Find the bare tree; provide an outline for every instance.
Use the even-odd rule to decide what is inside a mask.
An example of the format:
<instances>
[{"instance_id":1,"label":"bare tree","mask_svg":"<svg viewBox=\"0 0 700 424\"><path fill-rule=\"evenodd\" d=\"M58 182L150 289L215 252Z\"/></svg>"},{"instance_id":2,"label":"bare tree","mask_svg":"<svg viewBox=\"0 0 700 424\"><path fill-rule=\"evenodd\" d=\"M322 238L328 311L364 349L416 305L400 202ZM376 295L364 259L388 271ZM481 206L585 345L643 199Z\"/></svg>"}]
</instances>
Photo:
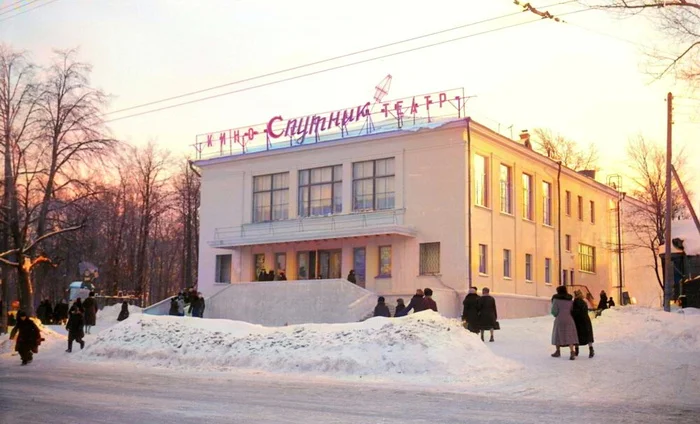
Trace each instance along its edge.
<instances>
[{"instance_id":1,"label":"bare tree","mask_svg":"<svg viewBox=\"0 0 700 424\"><path fill-rule=\"evenodd\" d=\"M700 78L700 1L686 0L586 0L581 2L591 7L610 11L619 15L627 17L631 14L636 14L649 18L659 31L672 41L663 45L663 52L652 48L647 54L656 66L649 70L656 78L660 78L670 72L674 72L677 78L693 82Z\"/></svg>"},{"instance_id":2,"label":"bare tree","mask_svg":"<svg viewBox=\"0 0 700 424\"><path fill-rule=\"evenodd\" d=\"M664 284L661 272L659 253L659 246L664 243L666 202L665 169L665 152L659 145L651 143L641 137L630 141L627 147L627 154L631 173L630 178L634 185L631 195L639 201L639 207L633 202L624 224L628 230L635 234L639 244L627 246L627 248L644 248L654 259L654 269L658 283L663 290ZM679 188L674 183L671 195L672 207L672 215L675 219L687 217L688 212ZM683 153L679 152L674 159L674 166L681 180L686 185L684 172L685 162Z\"/></svg>"},{"instance_id":3,"label":"bare tree","mask_svg":"<svg viewBox=\"0 0 700 424\"><path fill-rule=\"evenodd\" d=\"M182 255L181 259L183 264L181 280L181 288L193 286L196 280L196 268L199 236L198 231L199 227L198 216L198 211L200 203L200 182L199 177L189 161L184 160L181 163L178 173L175 178L175 190L178 214L183 226Z\"/></svg>"},{"instance_id":4,"label":"bare tree","mask_svg":"<svg viewBox=\"0 0 700 424\"><path fill-rule=\"evenodd\" d=\"M533 132L535 144L538 151L550 158L557 161L561 161L563 165L575 171L584 170L597 170L598 153L594 145L590 143L586 149L580 149L576 142L567 138L560 134L553 134L551 130L542 128L536 128Z\"/></svg>"}]
</instances>

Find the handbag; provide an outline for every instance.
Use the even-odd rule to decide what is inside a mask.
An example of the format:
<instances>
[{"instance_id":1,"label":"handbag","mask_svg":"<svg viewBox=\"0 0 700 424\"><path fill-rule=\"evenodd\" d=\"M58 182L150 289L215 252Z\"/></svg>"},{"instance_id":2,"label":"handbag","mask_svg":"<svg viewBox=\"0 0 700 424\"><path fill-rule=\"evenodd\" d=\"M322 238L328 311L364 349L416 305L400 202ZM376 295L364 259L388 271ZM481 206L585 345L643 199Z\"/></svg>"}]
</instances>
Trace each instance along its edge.
<instances>
[{"instance_id":1,"label":"handbag","mask_svg":"<svg viewBox=\"0 0 700 424\"><path fill-rule=\"evenodd\" d=\"M494 327L495 330L499 330L501 329L500 327L500 323L497 321L496 320Z\"/></svg>"}]
</instances>

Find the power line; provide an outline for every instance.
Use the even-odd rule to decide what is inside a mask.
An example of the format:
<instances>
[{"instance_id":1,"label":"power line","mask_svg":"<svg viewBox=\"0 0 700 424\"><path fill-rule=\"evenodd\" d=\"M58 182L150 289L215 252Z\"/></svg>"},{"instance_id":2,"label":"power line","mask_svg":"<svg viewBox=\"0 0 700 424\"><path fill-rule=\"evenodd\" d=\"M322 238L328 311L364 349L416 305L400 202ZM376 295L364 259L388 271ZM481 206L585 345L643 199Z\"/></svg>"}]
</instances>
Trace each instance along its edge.
<instances>
[{"instance_id":1,"label":"power line","mask_svg":"<svg viewBox=\"0 0 700 424\"><path fill-rule=\"evenodd\" d=\"M10 16L0 19L0 23L18 16L32 11L48 5L57 1L59 0L50 0L46 2L38 5L37 6L30 9L25 10ZM3 15L1 14L0 14L1 17ZM8 13L10 12L6 12L4 13Z\"/></svg>"},{"instance_id":2,"label":"power line","mask_svg":"<svg viewBox=\"0 0 700 424\"><path fill-rule=\"evenodd\" d=\"M19 0L12 3L8 4L4 6L0 7L0 16L4 15L3 14L12 12L27 6L40 0ZM7 11L3 12L2 11L9 8L13 8L11 7L16 6L17 8L11 11ZM25 3L19 6L18 6L20 3Z\"/></svg>"},{"instance_id":3,"label":"power line","mask_svg":"<svg viewBox=\"0 0 700 424\"><path fill-rule=\"evenodd\" d=\"M166 98L107 112L103 115L110 115L170 101L226 87L256 80L313 66L378 50L445 33L477 25L502 19L522 14L522 11L512 13L469 23L447 29L425 34L418 36L373 47L333 57L264 74L207 88L194 91ZM577 0L568 0L544 6L546 8L572 3Z\"/></svg>"}]
</instances>

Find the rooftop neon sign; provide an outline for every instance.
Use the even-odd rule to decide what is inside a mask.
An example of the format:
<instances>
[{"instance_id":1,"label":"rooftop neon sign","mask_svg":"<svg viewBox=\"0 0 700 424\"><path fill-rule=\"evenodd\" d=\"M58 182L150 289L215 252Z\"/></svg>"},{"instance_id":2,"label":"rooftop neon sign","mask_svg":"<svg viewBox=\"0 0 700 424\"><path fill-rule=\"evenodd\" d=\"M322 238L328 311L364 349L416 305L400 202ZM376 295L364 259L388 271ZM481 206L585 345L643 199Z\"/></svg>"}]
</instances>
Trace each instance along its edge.
<instances>
[{"instance_id":1,"label":"rooftop neon sign","mask_svg":"<svg viewBox=\"0 0 700 424\"><path fill-rule=\"evenodd\" d=\"M460 88L377 103L370 102L344 109L287 119L281 115L273 116L266 123L196 135L195 146L197 159L235 155L300 146L305 144L323 142L369 134L420 127L439 120L465 117L465 97L464 90Z\"/></svg>"}]
</instances>

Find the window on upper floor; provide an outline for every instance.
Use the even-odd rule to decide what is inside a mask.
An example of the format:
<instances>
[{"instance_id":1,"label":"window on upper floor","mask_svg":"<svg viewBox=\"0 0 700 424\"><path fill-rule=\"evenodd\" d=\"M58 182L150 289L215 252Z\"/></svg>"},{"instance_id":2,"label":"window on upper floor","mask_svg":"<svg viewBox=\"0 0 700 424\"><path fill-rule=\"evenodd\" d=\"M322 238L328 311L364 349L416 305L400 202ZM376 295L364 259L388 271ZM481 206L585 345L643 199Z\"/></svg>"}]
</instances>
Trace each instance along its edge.
<instances>
[{"instance_id":1,"label":"window on upper floor","mask_svg":"<svg viewBox=\"0 0 700 424\"><path fill-rule=\"evenodd\" d=\"M565 250L568 252L572 251L571 250L571 235L567 234L565 236Z\"/></svg>"},{"instance_id":2,"label":"window on upper floor","mask_svg":"<svg viewBox=\"0 0 700 424\"><path fill-rule=\"evenodd\" d=\"M289 172L283 173L255 176L253 180L253 222L264 222L288 219L289 198Z\"/></svg>"},{"instance_id":3,"label":"window on upper floor","mask_svg":"<svg viewBox=\"0 0 700 424\"><path fill-rule=\"evenodd\" d=\"M479 273L482 274L488 274L487 259L488 250L487 252L487 246L482 244L479 244Z\"/></svg>"},{"instance_id":4,"label":"window on upper floor","mask_svg":"<svg viewBox=\"0 0 700 424\"><path fill-rule=\"evenodd\" d=\"M552 187L550 182L546 182L542 181L543 199L543 224L552 226Z\"/></svg>"},{"instance_id":5,"label":"window on upper floor","mask_svg":"<svg viewBox=\"0 0 700 424\"><path fill-rule=\"evenodd\" d=\"M565 214L568 216L572 215L571 214L571 192L567 190L565 193Z\"/></svg>"},{"instance_id":6,"label":"window on upper floor","mask_svg":"<svg viewBox=\"0 0 700 424\"><path fill-rule=\"evenodd\" d=\"M522 175L523 205L523 218L532 221L534 213L533 210L533 178L531 175L523 173Z\"/></svg>"},{"instance_id":7,"label":"window on upper floor","mask_svg":"<svg viewBox=\"0 0 700 424\"><path fill-rule=\"evenodd\" d=\"M509 214L513 214L512 189L513 182L512 175L512 167L502 164L500 166L500 208L501 212Z\"/></svg>"},{"instance_id":8,"label":"window on upper floor","mask_svg":"<svg viewBox=\"0 0 700 424\"><path fill-rule=\"evenodd\" d=\"M551 284L551 266L552 262L551 258L545 258L545 271L544 269L545 275L545 284Z\"/></svg>"},{"instance_id":9,"label":"window on upper floor","mask_svg":"<svg viewBox=\"0 0 700 424\"><path fill-rule=\"evenodd\" d=\"M594 224L595 224L595 220L596 216L595 211L595 203L594 201L590 201L590 222Z\"/></svg>"},{"instance_id":10,"label":"window on upper floor","mask_svg":"<svg viewBox=\"0 0 700 424\"><path fill-rule=\"evenodd\" d=\"M231 283L231 278L232 254L226 254L224 255L216 255L216 259L215 280L216 283Z\"/></svg>"},{"instance_id":11,"label":"window on upper floor","mask_svg":"<svg viewBox=\"0 0 700 424\"><path fill-rule=\"evenodd\" d=\"M476 154L474 156L474 173L475 195L474 203L477 205L485 207L489 207L489 172L488 159L487 157Z\"/></svg>"},{"instance_id":12,"label":"window on upper floor","mask_svg":"<svg viewBox=\"0 0 700 424\"><path fill-rule=\"evenodd\" d=\"M525 280L529 282L533 282L532 269L532 255L530 254L525 254Z\"/></svg>"},{"instance_id":13,"label":"window on upper floor","mask_svg":"<svg viewBox=\"0 0 700 424\"><path fill-rule=\"evenodd\" d=\"M299 171L299 189L298 196L299 200L298 204L299 216L303 217L314 216L323 216L342 212L342 165L332 166L303 170Z\"/></svg>"},{"instance_id":14,"label":"window on upper floor","mask_svg":"<svg viewBox=\"0 0 700 424\"><path fill-rule=\"evenodd\" d=\"M579 243L578 247L579 265L579 269L586 272L595 273L596 267L595 247L585 244Z\"/></svg>"},{"instance_id":15,"label":"window on upper floor","mask_svg":"<svg viewBox=\"0 0 700 424\"><path fill-rule=\"evenodd\" d=\"M361 211L393 209L395 206L395 158L384 159L360 162L353 163L353 211Z\"/></svg>"},{"instance_id":16,"label":"window on upper floor","mask_svg":"<svg viewBox=\"0 0 700 424\"><path fill-rule=\"evenodd\" d=\"M583 220L583 200L582 196L578 196L578 218L579 220Z\"/></svg>"},{"instance_id":17,"label":"window on upper floor","mask_svg":"<svg viewBox=\"0 0 700 424\"><path fill-rule=\"evenodd\" d=\"M419 275L436 275L440 273L440 242L433 242L431 243L421 243L419 249Z\"/></svg>"},{"instance_id":18,"label":"window on upper floor","mask_svg":"<svg viewBox=\"0 0 700 424\"><path fill-rule=\"evenodd\" d=\"M510 278L511 276L511 250L507 249L503 249L503 274L504 278Z\"/></svg>"}]
</instances>

